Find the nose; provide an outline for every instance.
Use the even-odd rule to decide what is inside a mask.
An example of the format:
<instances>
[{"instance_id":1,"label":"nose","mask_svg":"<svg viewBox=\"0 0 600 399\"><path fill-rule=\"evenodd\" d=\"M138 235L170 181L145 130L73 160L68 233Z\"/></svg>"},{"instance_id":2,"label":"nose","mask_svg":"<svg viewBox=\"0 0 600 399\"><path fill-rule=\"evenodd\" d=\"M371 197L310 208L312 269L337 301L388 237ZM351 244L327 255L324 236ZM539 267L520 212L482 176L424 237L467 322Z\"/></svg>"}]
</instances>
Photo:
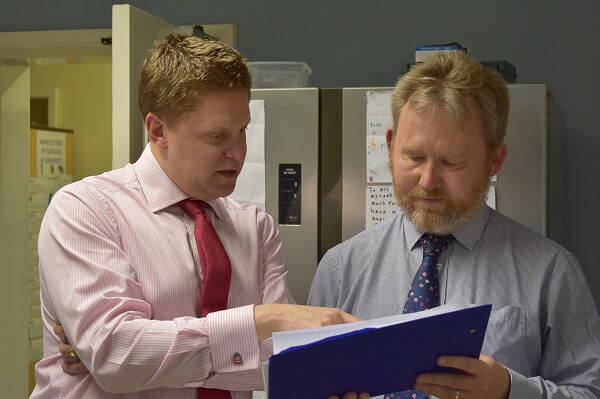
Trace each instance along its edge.
<instances>
[{"instance_id":1,"label":"nose","mask_svg":"<svg viewBox=\"0 0 600 399\"><path fill-rule=\"evenodd\" d=\"M227 158L232 159L240 163L244 162L247 150L246 137L245 133L240 133L232 137L231 141L225 150L224 153Z\"/></svg>"},{"instance_id":2,"label":"nose","mask_svg":"<svg viewBox=\"0 0 600 399\"><path fill-rule=\"evenodd\" d=\"M440 181L439 172L437 166L432 162L428 162L423 165L421 169L420 179L419 180L419 184L424 190L429 191L433 190L439 187Z\"/></svg>"}]
</instances>

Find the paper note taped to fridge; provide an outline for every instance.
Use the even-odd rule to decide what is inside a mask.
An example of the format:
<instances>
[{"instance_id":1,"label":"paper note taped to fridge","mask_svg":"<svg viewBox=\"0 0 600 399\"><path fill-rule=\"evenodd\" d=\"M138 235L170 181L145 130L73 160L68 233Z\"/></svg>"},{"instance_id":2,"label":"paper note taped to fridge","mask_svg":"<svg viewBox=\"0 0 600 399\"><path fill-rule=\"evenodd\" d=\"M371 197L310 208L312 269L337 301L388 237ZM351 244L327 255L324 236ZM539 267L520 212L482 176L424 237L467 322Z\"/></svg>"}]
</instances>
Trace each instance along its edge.
<instances>
[{"instance_id":1,"label":"paper note taped to fridge","mask_svg":"<svg viewBox=\"0 0 600 399\"><path fill-rule=\"evenodd\" d=\"M335 394L340 396L349 391L368 392L371 396L412 389L416 376L420 373L445 370L436 364L436 359L442 355L460 355L478 357L482 346L492 305L472 305L465 307L449 304L417 313L392 316L341 325L274 333L273 338L274 353L263 367L266 391L269 399L325 398Z\"/></svg>"}]
</instances>

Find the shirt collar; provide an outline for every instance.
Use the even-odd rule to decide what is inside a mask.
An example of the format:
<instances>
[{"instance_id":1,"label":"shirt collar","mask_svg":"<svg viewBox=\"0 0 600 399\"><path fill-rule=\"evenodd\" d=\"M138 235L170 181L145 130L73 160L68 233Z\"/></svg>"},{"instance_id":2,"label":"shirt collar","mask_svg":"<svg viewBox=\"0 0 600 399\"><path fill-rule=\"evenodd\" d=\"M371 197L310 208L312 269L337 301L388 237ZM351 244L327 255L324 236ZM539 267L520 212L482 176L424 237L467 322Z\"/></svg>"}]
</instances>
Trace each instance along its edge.
<instances>
[{"instance_id":1,"label":"shirt collar","mask_svg":"<svg viewBox=\"0 0 600 399\"><path fill-rule=\"evenodd\" d=\"M403 217L405 221L403 224L404 226L404 233L406 238L406 242L408 246L411 250L415 248L416 244L424 233L419 230L405 214Z\"/></svg>"},{"instance_id":2,"label":"shirt collar","mask_svg":"<svg viewBox=\"0 0 600 399\"><path fill-rule=\"evenodd\" d=\"M142 154L134 166L141 188L148 202L150 210L155 213L174 205L181 201L190 197L183 192L167 175L159 164L151 150L150 146L148 143ZM211 201L205 201L220 220L223 215L226 211L222 199L219 198Z\"/></svg>"},{"instance_id":3,"label":"shirt collar","mask_svg":"<svg viewBox=\"0 0 600 399\"><path fill-rule=\"evenodd\" d=\"M488 206L484 205L469 222L460 228L452 232L452 234L458 242L471 251L481 236L490 216L490 210ZM413 249L416 245L424 232L419 230L404 214L405 221L404 226L404 233L406 238L406 242L409 248Z\"/></svg>"},{"instance_id":4,"label":"shirt collar","mask_svg":"<svg viewBox=\"0 0 600 399\"><path fill-rule=\"evenodd\" d=\"M458 242L459 241L467 250L472 250L483 233L483 231L490 217L490 208L484 204L481 208L471 220L471 221L466 224L452 233Z\"/></svg>"},{"instance_id":5,"label":"shirt collar","mask_svg":"<svg viewBox=\"0 0 600 399\"><path fill-rule=\"evenodd\" d=\"M159 164L151 150L150 144L147 144L139 159L133 165L139 181L142 190L148 202L150 210L155 213L175 204L189 197L178 188L176 184L170 179Z\"/></svg>"},{"instance_id":6,"label":"shirt collar","mask_svg":"<svg viewBox=\"0 0 600 399\"><path fill-rule=\"evenodd\" d=\"M221 198L217 198L217 199L209 201L205 201L213 211L217 217L217 218L221 220L226 212L225 204L223 199Z\"/></svg>"}]
</instances>

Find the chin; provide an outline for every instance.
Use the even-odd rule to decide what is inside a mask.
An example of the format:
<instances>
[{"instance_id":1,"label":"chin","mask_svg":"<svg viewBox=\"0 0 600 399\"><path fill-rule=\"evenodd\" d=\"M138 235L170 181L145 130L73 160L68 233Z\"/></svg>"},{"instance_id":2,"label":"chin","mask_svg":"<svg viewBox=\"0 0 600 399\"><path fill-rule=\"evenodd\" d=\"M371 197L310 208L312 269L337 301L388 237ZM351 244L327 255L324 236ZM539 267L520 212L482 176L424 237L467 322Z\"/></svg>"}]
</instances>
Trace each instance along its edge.
<instances>
[{"instance_id":1,"label":"chin","mask_svg":"<svg viewBox=\"0 0 600 399\"><path fill-rule=\"evenodd\" d=\"M222 198L230 196L233 192L235 188L235 185L234 187L226 188L217 192L213 193L216 199L217 198Z\"/></svg>"},{"instance_id":2,"label":"chin","mask_svg":"<svg viewBox=\"0 0 600 399\"><path fill-rule=\"evenodd\" d=\"M425 232L443 235L448 234L453 230L453 223L443 216L437 213L426 212L422 212L416 211L412 215L408 215L410 220L414 223L416 227Z\"/></svg>"}]
</instances>

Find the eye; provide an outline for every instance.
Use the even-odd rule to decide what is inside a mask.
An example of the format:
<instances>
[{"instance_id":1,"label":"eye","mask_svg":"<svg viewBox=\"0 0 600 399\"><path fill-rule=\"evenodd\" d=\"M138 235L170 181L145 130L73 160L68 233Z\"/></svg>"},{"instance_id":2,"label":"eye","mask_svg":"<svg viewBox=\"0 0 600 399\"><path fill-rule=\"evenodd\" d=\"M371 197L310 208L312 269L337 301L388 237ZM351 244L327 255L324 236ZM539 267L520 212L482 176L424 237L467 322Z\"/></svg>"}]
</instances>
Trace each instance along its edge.
<instances>
[{"instance_id":1,"label":"eye","mask_svg":"<svg viewBox=\"0 0 600 399\"><path fill-rule=\"evenodd\" d=\"M412 162L418 163L423 161L424 159L424 157L423 156L409 155L406 157Z\"/></svg>"},{"instance_id":2,"label":"eye","mask_svg":"<svg viewBox=\"0 0 600 399\"><path fill-rule=\"evenodd\" d=\"M226 133L224 132L214 132L207 135L208 140L213 143L218 143L222 141L226 136Z\"/></svg>"},{"instance_id":3,"label":"eye","mask_svg":"<svg viewBox=\"0 0 600 399\"><path fill-rule=\"evenodd\" d=\"M465 159L461 158L456 158L458 159L453 158L451 159L443 159L443 164L449 167L455 168L459 168L463 167L465 163Z\"/></svg>"}]
</instances>

